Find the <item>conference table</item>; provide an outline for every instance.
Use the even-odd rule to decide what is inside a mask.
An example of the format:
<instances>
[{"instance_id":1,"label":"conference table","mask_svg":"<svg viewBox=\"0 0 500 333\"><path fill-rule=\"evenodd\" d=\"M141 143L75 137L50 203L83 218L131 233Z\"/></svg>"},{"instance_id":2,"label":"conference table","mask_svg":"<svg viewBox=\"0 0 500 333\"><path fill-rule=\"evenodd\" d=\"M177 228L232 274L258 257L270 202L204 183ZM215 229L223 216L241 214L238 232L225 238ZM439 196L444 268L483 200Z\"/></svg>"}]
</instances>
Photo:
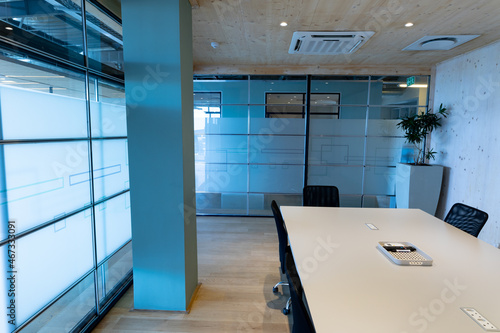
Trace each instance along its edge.
<instances>
[{"instance_id":1,"label":"conference table","mask_svg":"<svg viewBox=\"0 0 500 333\"><path fill-rule=\"evenodd\" d=\"M500 250L418 209L350 208L308 207L282 206L281 210L287 230L291 249L303 287L307 304L317 333L411 333L415 332L438 333L462 333L487 332L480 324L500 328ZM376 246L381 242L410 242L433 259L432 266L404 266L395 264ZM487 319L476 322L472 317Z\"/></svg>"}]
</instances>

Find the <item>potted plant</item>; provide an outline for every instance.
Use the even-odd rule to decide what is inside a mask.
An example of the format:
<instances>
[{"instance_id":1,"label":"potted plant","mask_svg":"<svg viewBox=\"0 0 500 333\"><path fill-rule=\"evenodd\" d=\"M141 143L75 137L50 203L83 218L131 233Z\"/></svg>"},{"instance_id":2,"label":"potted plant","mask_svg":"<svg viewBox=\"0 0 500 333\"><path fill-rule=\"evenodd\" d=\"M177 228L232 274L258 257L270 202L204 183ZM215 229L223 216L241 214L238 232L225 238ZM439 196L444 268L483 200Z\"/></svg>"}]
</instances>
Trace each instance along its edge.
<instances>
[{"instance_id":1,"label":"potted plant","mask_svg":"<svg viewBox=\"0 0 500 333\"><path fill-rule=\"evenodd\" d=\"M426 149L426 141L429 134L435 129L441 126L442 119L447 117L448 113L446 108L441 104L437 113L433 113L429 109L427 112L408 116L401 119L397 126L403 130L407 143L414 145L414 154L413 163L398 163L396 170L396 204L398 208L419 208L433 215L435 214L440 193L443 174L443 167L436 165L430 165L425 162L435 158L436 151Z\"/></svg>"}]
</instances>

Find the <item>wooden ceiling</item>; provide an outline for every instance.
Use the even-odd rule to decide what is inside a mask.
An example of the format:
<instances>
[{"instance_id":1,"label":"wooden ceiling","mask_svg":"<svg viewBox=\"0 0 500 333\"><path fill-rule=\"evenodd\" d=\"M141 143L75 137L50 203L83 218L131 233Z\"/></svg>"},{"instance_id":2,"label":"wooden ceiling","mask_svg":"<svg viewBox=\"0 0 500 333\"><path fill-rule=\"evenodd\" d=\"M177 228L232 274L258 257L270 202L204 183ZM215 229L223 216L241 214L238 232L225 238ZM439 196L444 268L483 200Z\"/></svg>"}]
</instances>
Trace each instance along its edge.
<instances>
[{"instance_id":1,"label":"wooden ceiling","mask_svg":"<svg viewBox=\"0 0 500 333\"><path fill-rule=\"evenodd\" d=\"M196 74L383 74L430 74L433 65L500 39L500 0L420 0L416 1L400 0L297 0L270 1L266 0L190 0L192 5L193 23L194 69ZM287 54L293 31L361 31L365 30L375 31L375 35L352 55L319 56L313 55L295 55ZM482 36L448 51L401 51L408 45L427 35L445 35L450 34L473 34ZM405 27L406 22L411 22L415 25L409 29ZM211 42L220 43L217 49L211 47ZM286 21L288 26L280 27L281 21Z\"/></svg>"}]
</instances>

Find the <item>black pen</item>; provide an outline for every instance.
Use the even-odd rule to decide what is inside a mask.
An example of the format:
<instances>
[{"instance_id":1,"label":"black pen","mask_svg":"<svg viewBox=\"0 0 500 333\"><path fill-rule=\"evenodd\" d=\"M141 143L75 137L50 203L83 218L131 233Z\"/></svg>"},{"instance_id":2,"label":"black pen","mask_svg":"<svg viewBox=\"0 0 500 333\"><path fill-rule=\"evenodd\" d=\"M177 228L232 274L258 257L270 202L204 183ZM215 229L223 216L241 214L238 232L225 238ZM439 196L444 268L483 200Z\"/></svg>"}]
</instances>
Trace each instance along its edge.
<instances>
[{"instance_id":1,"label":"black pen","mask_svg":"<svg viewBox=\"0 0 500 333\"><path fill-rule=\"evenodd\" d=\"M387 251L392 252L412 252L417 250L413 247L409 247L391 246L386 246L388 247L384 247Z\"/></svg>"}]
</instances>

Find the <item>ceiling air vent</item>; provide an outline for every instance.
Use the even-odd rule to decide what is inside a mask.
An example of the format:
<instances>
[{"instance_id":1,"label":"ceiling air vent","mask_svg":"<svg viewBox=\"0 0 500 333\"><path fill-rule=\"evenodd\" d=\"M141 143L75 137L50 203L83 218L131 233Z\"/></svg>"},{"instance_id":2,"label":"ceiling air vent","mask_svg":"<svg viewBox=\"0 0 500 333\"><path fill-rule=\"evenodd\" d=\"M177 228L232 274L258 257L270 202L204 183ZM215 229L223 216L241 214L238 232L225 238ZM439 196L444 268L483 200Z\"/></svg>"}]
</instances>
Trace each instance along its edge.
<instances>
[{"instance_id":1,"label":"ceiling air vent","mask_svg":"<svg viewBox=\"0 0 500 333\"><path fill-rule=\"evenodd\" d=\"M416 51L439 50L449 50L453 48L469 41L479 36L480 35L440 35L436 36L426 36L420 39L408 46L402 50L409 51Z\"/></svg>"},{"instance_id":2,"label":"ceiling air vent","mask_svg":"<svg viewBox=\"0 0 500 333\"><path fill-rule=\"evenodd\" d=\"M345 32L311 32L299 31L293 33L292 39L289 50L290 54L324 55L347 54L353 53L355 51L365 43L375 32L369 31Z\"/></svg>"}]
</instances>

